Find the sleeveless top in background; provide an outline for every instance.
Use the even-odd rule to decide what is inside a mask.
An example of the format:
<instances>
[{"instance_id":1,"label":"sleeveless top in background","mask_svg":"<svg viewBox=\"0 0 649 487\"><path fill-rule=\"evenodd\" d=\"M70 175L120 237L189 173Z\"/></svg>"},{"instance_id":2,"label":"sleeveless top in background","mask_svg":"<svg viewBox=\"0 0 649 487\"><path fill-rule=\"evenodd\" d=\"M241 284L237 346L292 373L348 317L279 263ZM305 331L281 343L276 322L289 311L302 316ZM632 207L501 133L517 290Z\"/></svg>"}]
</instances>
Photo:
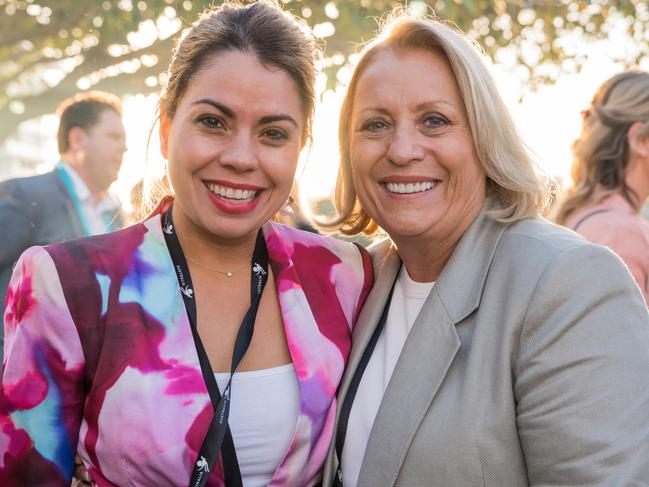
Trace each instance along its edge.
<instances>
[{"instance_id":1,"label":"sleeveless top in background","mask_svg":"<svg viewBox=\"0 0 649 487\"><path fill-rule=\"evenodd\" d=\"M622 195L614 193L599 203L582 208L573 213L568 219L565 226L579 233L590 242L608 247L624 261L643 294L646 303L649 302L649 223L640 216Z\"/></svg>"}]
</instances>

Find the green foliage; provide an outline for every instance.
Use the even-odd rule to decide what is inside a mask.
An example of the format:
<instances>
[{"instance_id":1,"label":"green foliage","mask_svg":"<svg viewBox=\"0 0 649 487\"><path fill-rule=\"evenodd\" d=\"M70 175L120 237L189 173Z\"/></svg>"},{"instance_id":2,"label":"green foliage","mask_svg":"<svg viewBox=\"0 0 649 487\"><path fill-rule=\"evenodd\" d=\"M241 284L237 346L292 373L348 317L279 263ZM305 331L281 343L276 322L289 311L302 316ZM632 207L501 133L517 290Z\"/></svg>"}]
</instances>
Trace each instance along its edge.
<instances>
[{"instance_id":1,"label":"green foliage","mask_svg":"<svg viewBox=\"0 0 649 487\"><path fill-rule=\"evenodd\" d=\"M159 91L175 40L183 27L189 25L199 12L213 3L206 0L46 0L0 0L0 140L6 138L20 121L53 111L60 100L82 89L104 89L120 95ZM414 11L432 13L455 24L483 47L488 56L496 59L505 54L526 73L529 86L554 81L562 72L578 70L587 57L565 40L574 38L579 42L605 37L614 22L623 22L637 49L622 61L630 66L649 54L649 6L640 0L600 1L494 0L457 0L411 1L408 8ZM332 89L339 81L337 75L353 53L375 33L380 20L391 9L406 3L394 0L281 0L285 7L303 18L321 37L325 55L322 68L327 75L327 87Z\"/></svg>"}]
</instances>

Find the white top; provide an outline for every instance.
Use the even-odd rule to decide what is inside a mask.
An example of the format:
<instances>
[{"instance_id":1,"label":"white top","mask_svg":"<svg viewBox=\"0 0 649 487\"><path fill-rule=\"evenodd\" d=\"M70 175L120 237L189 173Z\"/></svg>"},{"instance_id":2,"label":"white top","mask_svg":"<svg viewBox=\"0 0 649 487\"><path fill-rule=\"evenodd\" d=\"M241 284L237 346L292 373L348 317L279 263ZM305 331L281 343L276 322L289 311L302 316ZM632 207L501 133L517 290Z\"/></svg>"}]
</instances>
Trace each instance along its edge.
<instances>
[{"instance_id":1,"label":"white top","mask_svg":"<svg viewBox=\"0 0 649 487\"><path fill-rule=\"evenodd\" d=\"M235 373L231 385L231 398L229 423L242 477L244 487L260 487L268 485L274 473L288 450L295 431L300 410L300 389L294 365L290 364L259 370ZM215 376L220 392L226 387L230 373L216 373Z\"/></svg>"},{"instance_id":2,"label":"white top","mask_svg":"<svg viewBox=\"0 0 649 487\"><path fill-rule=\"evenodd\" d=\"M61 165L69 177L72 182L76 195L80 202L90 231L93 235L105 233L110 227L110 220L104 215L114 215L117 211L119 206L115 199L108 193L99 201L95 201L94 197L85 183L73 168L65 162L61 160Z\"/></svg>"},{"instance_id":3,"label":"white top","mask_svg":"<svg viewBox=\"0 0 649 487\"><path fill-rule=\"evenodd\" d=\"M383 396L407 337L421 309L435 282L421 283L412 280L403 265L395 286L386 322L359 385L350 413L341 463L344 487L356 487L368 439Z\"/></svg>"}]
</instances>

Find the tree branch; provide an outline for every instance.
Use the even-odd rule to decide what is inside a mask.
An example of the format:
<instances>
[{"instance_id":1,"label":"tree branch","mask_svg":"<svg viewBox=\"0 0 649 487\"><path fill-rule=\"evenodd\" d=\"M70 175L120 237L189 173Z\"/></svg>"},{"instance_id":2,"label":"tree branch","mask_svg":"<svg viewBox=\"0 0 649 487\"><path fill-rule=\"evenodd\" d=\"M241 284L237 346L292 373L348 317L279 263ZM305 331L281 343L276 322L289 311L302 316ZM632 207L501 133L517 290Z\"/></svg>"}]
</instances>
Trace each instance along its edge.
<instances>
[{"instance_id":1,"label":"tree branch","mask_svg":"<svg viewBox=\"0 0 649 487\"><path fill-rule=\"evenodd\" d=\"M37 39L54 35L58 35L58 32L63 28L70 29L83 19L87 14L90 8L89 0L84 0L75 5L75 12L66 12L64 25L58 22L51 22L48 24L39 24L34 17L25 14L26 20L31 20L34 27L27 32L23 29L16 29L14 16L24 13L24 11L18 11L12 16L6 16L8 23L14 25L0 31L0 45L7 46L26 39L33 43ZM52 16L56 15L53 12Z\"/></svg>"},{"instance_id":2,"label":"tree branch","mask_svg":"<svg viewBox=\"0 0 649 487\"><path fill-rule=\"evenodd\" d=\"M19 99L25 106L25 111L19 114L13 113L7 105L0 110L0 142L4 141L11 134L21 122L47 114L54 113L59 103L64 99L72 96L80 91L76 85L77 79L67 78L57 86L54 93L50 90L37 95ZM161 71L158 65L150 67L143 67L134 73L123 74L105 79L94 85L92 89L104 90L121 95L128 94L146 94L158 91L159 87L150 87L146 85L145 81L148 76L158 76Z\"/></svg>"}]
</instances>

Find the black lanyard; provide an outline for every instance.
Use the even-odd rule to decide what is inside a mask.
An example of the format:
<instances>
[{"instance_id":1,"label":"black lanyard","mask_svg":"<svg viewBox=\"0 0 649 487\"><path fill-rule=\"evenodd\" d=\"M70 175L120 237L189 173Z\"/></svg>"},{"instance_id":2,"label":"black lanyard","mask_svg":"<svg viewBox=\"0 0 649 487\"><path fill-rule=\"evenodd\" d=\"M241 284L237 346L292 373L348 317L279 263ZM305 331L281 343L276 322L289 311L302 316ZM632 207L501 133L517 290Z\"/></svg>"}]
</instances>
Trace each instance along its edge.
<instances>
[{"instance_id":1,"label":"black lanyard","mask_svg":"<svg viewBox=\"0 0 649 487\"><path fill-rule=\"evenodd\" d=\"M214 411L214 415L194 465L189 487L201 487L205 485L221 451L225 482L228 487L242 487L242 481L233 441L228 423L232 377L250 344L254 329L254 324L263 291L268 278L268 255L262 230L258 232L251 265L251 281L250 296L251 304L243 319L236 337L232 359L230 378L221 396L207 355L197 330L195 295L188 266L173 225L172 214L172 206L163 214L163 233L176 273L189 320L203 376Z\"/></svg>"},{"instance_id":2,"label":"black lanyard","mask_svg":"<svg viewBox=\"0 0 649 487\"><path fill-rule=\"evenodd\" d=\"M343 487L342 464L342 455L348 424L349 418L354 400L363 375L386 322L394 289L400 272L399 270L391 287L388 297L377 325L364 351L358 366L355 371L348 390L341 407L335 441L335 448L338 461L338 466L334 476L333 487Z\"/></svg>"}]
</instances>

